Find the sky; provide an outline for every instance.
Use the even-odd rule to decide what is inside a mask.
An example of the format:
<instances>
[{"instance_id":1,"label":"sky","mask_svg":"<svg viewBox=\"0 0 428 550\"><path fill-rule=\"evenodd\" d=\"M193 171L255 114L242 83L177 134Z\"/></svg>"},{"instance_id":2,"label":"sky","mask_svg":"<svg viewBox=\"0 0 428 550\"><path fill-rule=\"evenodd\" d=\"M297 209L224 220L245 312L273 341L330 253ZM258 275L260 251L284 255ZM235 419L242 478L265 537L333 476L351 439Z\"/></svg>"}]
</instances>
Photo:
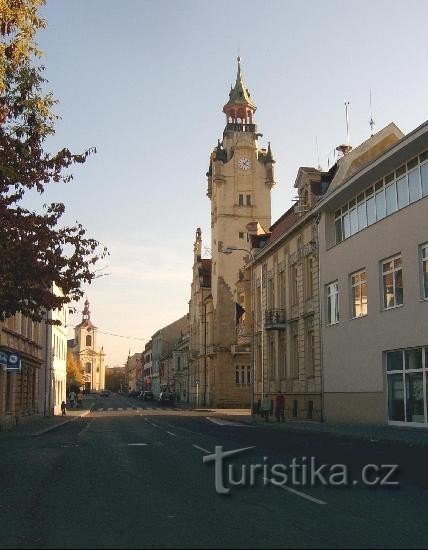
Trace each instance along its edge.
<instances>
[{"instance_id":1,"label":"sky","mask_svg":"<svg viewBox=\"0 0 428 550\"><path fill-rule=\"evenodd\" d=\"M98 152L73 170L72 184L51 184L43 196L28 198L36 210L45 202L62 201L66 206L65 223L81 222L90 235L109 248L110 256L100 264L106 274L83 288L90 302L92 321L98 327L108 366L123 365L129 353L140 353L153 333L187 313L192 275L193 249L196 228L201 226L206 256L210 246L210 203L206 195L208 159L226 124L222 110L235 77L239 53L244 79L257 106L256 118L263 148L270 140L276 163L276 186L272 193L272 223L292 205L294 182L299 166L332 166L334 147L346 141L345 101L349 101L350 143L355 147L370 136L370 89L375 132L393 121L407 134L426 120L428 88L426 65L428 57L428 2L424 0L376 0L349 2L334 0L207 1L199 0L48 0L42 11L48 25L37 37L50 88L58 100L56 134L47 144L52 150L66 146L77 153L95 145ZM70 318L70 329L81 320L84 298Z\"/></svg>"}]
</instances>

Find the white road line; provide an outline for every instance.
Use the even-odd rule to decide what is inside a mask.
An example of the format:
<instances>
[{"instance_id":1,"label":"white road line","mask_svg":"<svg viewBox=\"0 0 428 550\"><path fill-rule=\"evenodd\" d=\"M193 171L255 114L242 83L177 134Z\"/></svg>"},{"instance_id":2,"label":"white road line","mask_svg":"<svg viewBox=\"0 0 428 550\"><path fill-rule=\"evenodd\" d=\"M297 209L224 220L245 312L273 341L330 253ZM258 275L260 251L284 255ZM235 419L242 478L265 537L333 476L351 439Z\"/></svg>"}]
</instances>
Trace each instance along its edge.
<instances>
[{"instance_id":1,"label":"white road line","mask_svg":"<svg viewBox=\"0 0 428 550\"><path fill-rule=\"evenodd\" d=\"M198 450L199 450L205 453L206 454L212 454L212 452L205 449L195 444L191 445Z\"/></svg>"},{"instance_id":2,"label":"white road line","mask_svg":"<svg viewBox=\"0 0 428 550\"><path fill-rule=\"evenodd\" d=\"M147 446L147 443L129 443L128 446Z\"/></svg>"},{"instance_id":3,"label":"white road line","mask_svg":"<svg viewBox=\"0 0 428 550\"><path fill-rule=\"evenodd\" d=\"M152 421L152 425L155 427L160 428L160 426L153 422Z\"/></svg>"},{"instance_id":4,"label":"white road line","mask_svg":"<svg viewBox=\"0 0 428 550\"><path fill-rule=\"evenodd\" d=\"M274 486L289 492L295 495L314 503L321 505L327 505L327 502L317 499L307 494L292 488L284 485L280 485L272 482L270 479L264 478L264 481L270 483Z\"/></svg>"},{"instance_id":5,"label":"white road line","mask_svg":"<svg viewBox=\"0 0 428 550\"><path fill-rule=\"evenodd\" d=\"M251 426L245 424L234 421L225 420L213 418L211 417L206 417L207 420L217 425L222 426L234 426L245 427L249 427Z\"/></svg>"},{"instance_id":6,"label":"white road line","mask_svg":"<svg viewBox=\"0 0 428 550\"><path fill-rule=\"evenodd\" d=\"M176 434L172 433L174 432L167 431L168 434L172 436L177 437Z\"/></svg>"},{"instance_id":7,"label":"white road line","mask_svg":"<svg viewBox=\"0 0 428 550\"><path fill-rule=\"evenodd\" d=\"M109 411L113 411L113 408L106 408L108 409L103 409Z\"/></svg>"}]
</instances>

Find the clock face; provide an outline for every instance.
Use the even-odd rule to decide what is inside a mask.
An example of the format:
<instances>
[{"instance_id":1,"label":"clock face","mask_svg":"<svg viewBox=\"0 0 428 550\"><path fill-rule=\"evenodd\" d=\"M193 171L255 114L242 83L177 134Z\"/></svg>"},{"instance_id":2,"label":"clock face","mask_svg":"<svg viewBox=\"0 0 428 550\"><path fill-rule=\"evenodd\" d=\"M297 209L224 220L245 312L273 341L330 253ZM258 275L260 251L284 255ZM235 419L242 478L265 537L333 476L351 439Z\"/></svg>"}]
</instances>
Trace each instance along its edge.
<instances>
[{"instance_id":1,"label":"clock face","mask_svg":"<svg viewBox=\"0 0 428 550\"><path fill-rule=\"evenodd\" d=\"M241 158L240 158L238 163L239 167L243 170L249 170L251 166L251 161L247 157L243 157Z\"/></svg>"}]
</instances>

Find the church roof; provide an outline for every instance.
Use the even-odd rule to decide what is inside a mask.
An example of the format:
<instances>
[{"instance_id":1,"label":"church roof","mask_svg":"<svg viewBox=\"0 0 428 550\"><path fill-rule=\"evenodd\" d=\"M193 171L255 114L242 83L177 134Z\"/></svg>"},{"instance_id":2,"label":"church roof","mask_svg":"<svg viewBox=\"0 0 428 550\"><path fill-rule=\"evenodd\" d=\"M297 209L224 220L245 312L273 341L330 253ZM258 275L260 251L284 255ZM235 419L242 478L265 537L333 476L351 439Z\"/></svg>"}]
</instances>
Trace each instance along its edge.
<instances>
[{"instance_id":1,"label":"church roof","mask_svg":"<svg viewBox=\"0 0 428 550\"><path fill-rule=\"evenodd\" d=\"M234 87L231 87L231 90L229 94L229 98L228 102L224 105L223 111L227 110L228 107L235 105L245 105L249 107L254 111L256 110L256 106L251 100L249 91L246 87L243 80L241 69L240 61L240 57L237 57L238 65L236 81Z\"/></svg>"}]
</instances>

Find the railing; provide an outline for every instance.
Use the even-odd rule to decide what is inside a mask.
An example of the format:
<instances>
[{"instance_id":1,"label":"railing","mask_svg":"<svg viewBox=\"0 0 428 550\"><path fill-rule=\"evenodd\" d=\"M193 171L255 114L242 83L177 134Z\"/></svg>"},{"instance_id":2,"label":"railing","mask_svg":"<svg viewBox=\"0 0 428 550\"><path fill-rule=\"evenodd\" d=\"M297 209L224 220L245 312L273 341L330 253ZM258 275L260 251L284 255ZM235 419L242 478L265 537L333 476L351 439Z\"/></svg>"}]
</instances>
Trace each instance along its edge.
<instances>
[{"instance_id":1,"label":"railing","mask_svg":"<svg viewBox=\"0 0 428 550\"><path fill-rule=\"evenodd\" d=\"M228 123L227 124L225 130L228 131L250 132L254 133L257 129L256 124Z\"/></svg>"},{"instance_id":2,"label":"railing","mask_svg":"<svg viewBox=\"0 0 428 550\"><path fill-rule=\"evenodd\" d=\"M233 344L231 347L231 352L233 355L244 354L248 354L251 352L251 348L250 345L245 345Z\"/></svg>"},{"instance_id":3,"label":"railing","mask_svg":"<svg viewBox=\"0 0 428 550\"><path fill-rule=\"evenodd\" d=\"M265 330L276 330L285 329L286 325L286 313L285 309L269 309L271 310L266 310L265 315Z\"/></svg>"}]
</instances>

